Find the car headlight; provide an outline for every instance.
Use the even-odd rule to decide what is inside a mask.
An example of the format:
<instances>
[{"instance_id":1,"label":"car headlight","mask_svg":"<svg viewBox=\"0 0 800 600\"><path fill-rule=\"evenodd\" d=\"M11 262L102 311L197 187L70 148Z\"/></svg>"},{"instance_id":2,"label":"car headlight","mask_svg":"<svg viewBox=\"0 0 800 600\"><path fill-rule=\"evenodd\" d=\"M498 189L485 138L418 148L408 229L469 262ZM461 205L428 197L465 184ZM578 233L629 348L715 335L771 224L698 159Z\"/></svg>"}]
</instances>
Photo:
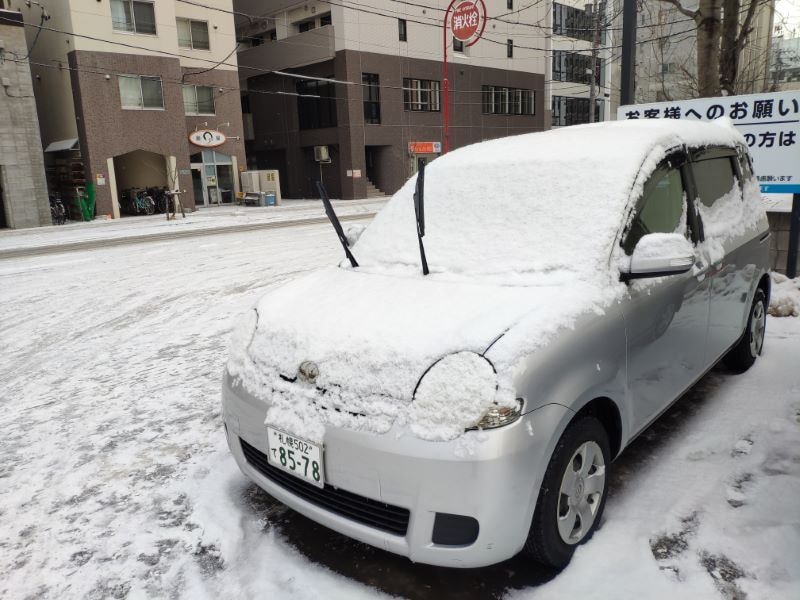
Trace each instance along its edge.
<instances>
[{"instance_id":1,"label":"car headlight","mask_svg":"<svg viewBox=\"0 0 800 600\"><path fill-rule=\"evenodd\" d=\"M497 401L497 376L493 366L486 358L473 352L459 352L444 357L428 369L417 385L410 413L410 425L413 433L423 439L442 441L455 439L469 429L498 427L517 419L521 410L516 404L506 406Z\"/></svg>"},{"instance_id":2,"label":"car headlight","mask_svg":"<svg viewBox=\"0 0 800 600\"><path fill-rule=\"evenodd\" d=\"M473 429L490 429L504 426L514 422L521 416L523 408L523 401L517 398L515 406L503 406L495 404L488 409L481 419Z\"/></svg>"}]
</instances>

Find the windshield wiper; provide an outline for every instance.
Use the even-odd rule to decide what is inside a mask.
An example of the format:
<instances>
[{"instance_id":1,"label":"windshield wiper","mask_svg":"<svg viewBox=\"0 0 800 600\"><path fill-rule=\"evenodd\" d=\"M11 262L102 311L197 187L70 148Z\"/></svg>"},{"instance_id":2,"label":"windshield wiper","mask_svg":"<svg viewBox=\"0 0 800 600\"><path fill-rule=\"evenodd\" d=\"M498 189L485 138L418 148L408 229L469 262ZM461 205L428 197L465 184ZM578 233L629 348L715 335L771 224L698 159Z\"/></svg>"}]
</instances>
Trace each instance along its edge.
<instances>
[{"instance_id":1,"label":"windshield wiper","mask_svg":"<svg viewBox=\"0 0 800 600\"><path fill-rule=\"evenodd\" d=\"M341 223L334 211L326 190L321 181L317 181L316 185L324 206L326 214L330 221L338 237L348 259L352 267L355 268L359 266L355 258L349 249L349 245L346 237L342 229Z\"/></svg>"},{"instance_id":2,"label":"windshield wiper","mask_svg":"<svg viewBox=\"0 0 800 600\"><path fill-rule=\"evenodd\" d=\"M426 159L420 158L418 161L418 169L415 193L414 194L414 203L416 219L417 231L422 269L424 275L429 274L429 271L423 241L425 233L424 200L424 179L425 175Z\"/></svg>"}]
</instances>

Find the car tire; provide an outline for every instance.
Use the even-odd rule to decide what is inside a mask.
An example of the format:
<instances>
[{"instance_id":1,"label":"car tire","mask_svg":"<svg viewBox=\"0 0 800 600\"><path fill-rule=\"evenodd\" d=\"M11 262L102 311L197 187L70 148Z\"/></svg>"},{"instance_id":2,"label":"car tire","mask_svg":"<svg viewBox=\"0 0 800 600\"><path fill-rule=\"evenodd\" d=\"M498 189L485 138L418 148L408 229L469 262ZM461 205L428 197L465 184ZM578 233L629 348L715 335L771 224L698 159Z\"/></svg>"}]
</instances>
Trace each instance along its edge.
<instances>
[{"instance_id":1,"label":"car tire","mask_svg":"<svg viewBox=\"0 0 800 600\"><path fill-rule=\"evenodd\" d=\"M743 372L750 368L761 353L763 348L765 332L767 311L766 296L762 289L758 288L755 293L744 332L738 342L726 355L723 360L724 364L733 371L739 373Z\"/></svg>"},{"instance_id":2,"label":"car tire","mask_svg":"<svg viewBox=\"0 0 800 600\"><path fill-rule=\"evenodd\" d=\"M585 416L571 423L562 435L554 451L544 476L528 536L523 552L540 563L560 569L568 564L577 546L589 540L598 526L602 517L607 491L610 454L608 435L601 423L595 417ZM587 527L583 519L592 521Z\"/></svg>"}]
</instances>

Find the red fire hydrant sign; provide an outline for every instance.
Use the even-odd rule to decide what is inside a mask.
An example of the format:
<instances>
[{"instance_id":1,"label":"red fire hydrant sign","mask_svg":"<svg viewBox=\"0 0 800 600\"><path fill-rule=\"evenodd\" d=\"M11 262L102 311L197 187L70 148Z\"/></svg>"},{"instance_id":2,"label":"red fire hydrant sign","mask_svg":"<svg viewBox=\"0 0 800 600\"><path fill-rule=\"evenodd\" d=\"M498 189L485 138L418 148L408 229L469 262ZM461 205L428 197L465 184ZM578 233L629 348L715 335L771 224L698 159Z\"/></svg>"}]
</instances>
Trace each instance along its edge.
<instances>
[{"instance_id":1,"label":"red fire hydrant sign","mask_svg":"<svg viewBox=\"0 0 800 600\"><path fill-rule=\"evenodd\" d=\"M471 39L477 31L480 24L480 14L477 5L470 1L464 1L457 6L453 12L451 18L451 29L453 37L461 42L465 42Z\"/></svg>"}]
</instances>

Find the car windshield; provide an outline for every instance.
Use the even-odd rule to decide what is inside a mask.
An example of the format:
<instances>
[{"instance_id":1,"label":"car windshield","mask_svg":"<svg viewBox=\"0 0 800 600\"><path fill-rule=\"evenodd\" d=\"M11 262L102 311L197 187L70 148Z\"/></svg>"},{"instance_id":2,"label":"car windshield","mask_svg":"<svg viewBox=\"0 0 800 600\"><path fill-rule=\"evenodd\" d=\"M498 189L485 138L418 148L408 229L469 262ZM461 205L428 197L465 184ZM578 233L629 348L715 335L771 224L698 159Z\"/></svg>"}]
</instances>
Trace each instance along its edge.
<instances>
[{"instance_id":1,"label":"car windshield","mask_svg":"<svg viewBox=\"0 0 800 600\"><path fill-rule=\"evenodd\" d=\"M588 273L607 268L609 251L620 226L621 217L644 154L652 141L642 141L637 148L620 144L595 155L582 149L594 138L595 148L608 138L603 129L583 131L580 143L572 132L560 131L525 135L488 142L452 152L431 162L427 167L425 185L425 247L431 272L514 277L523 274L563 271ZM361 266L420 265L413 200L416 177L412 177L368 227L353 250Z\"/></svg>"}]
</instances>

